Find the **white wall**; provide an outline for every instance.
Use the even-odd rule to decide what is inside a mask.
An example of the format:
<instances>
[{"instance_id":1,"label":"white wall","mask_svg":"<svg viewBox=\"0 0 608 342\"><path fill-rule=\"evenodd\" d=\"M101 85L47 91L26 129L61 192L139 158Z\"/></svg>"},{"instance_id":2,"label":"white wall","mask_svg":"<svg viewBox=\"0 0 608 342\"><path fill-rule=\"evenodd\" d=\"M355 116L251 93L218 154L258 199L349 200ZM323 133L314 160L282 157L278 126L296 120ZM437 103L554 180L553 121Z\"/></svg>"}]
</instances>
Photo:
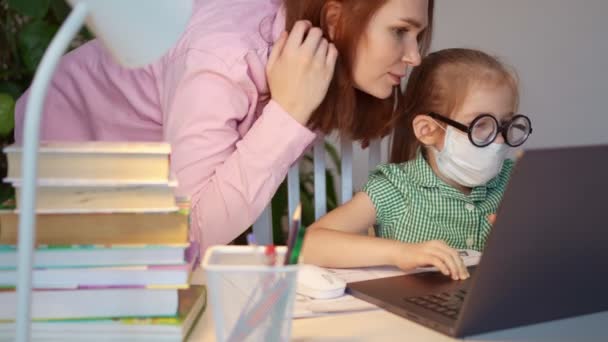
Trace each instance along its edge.
<instances>
[{"instance_id":1,"label":"white wall","mask_svg":"<svg viewBox=\"0 0 608 342\"><path fill-rule=\"evenodd\" d=\"M533 122L534 131L525 148L608 143L608 68L605 64L608 60L608 20L604 20L608 12L608 0L436 0L436 20L433 50L451 47L462 47L477 48L498 56L517 70L521 80L521 100L520 111L530 116ZM367 154L355 149L354 183L357 190L367 179Z\"/></svg>"}]
</instances>

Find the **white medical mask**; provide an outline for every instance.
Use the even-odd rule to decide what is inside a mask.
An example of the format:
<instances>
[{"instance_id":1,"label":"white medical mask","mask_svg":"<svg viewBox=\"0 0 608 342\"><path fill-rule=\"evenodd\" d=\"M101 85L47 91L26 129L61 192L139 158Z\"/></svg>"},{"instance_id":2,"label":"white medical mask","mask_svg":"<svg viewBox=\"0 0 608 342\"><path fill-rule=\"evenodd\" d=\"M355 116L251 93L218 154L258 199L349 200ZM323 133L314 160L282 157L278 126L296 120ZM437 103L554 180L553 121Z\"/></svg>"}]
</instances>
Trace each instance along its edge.
<instances>
[{"instance_id":1,"label":"white medical mask","mask_svg":"<svg viewBox=\"0 0 608 342\"><path fill-rule=\"evenodd\" d=\"M506 144L493 143L485 147L480 148L474 145L469 141L468 136L459 132L452 126L448 126L446 130L443 150L439 151L433 147L437 166L440 173L445 177L465 187L474 187L486 184L490 180L498 175L502 167L508 151Z\"/></svg>"}]
</instances>

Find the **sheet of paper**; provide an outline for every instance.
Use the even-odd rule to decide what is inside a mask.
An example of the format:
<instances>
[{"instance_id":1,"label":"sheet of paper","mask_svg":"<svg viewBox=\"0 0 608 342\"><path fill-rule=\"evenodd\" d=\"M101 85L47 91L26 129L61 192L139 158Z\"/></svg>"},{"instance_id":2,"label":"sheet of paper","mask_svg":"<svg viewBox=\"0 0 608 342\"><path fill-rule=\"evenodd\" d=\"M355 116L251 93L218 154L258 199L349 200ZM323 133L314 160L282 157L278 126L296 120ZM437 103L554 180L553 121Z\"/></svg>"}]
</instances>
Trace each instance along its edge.
<instances>
[{"instance_id":1,"label":"sheet of paper","mask_svg":"<svg viewBox=\"0 0 608 342\"><path fill-rule=\"evenodd\" d=\"M293 318L302 318L313 317L349 312L380 309L378 307L370 303L366 302L347 294L337 298L325 300L314 299L298 294L297 293L294 307Z\"/></svg>"}]
</instances>

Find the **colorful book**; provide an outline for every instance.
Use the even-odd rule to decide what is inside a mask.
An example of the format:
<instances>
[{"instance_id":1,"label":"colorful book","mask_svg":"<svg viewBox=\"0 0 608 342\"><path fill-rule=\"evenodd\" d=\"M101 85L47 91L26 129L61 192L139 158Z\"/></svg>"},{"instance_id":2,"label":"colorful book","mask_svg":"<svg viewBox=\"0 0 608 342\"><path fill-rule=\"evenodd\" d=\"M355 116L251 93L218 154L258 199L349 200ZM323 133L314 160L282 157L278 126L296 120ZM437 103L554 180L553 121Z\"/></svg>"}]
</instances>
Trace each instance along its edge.
<instances>
[{"instance_id":1,"label":"colorful book","mask_svg":"<svg viewBox=\"0 0 608 342\"><path fill-rule=\"evenodd\" d=\"M163 287L167 286L178 287L183 286L188 283L191 267L188 263L177 265L159 265L137 266L105 267L65 268L33 268L32 285L34 289L61 289L78 288L84 286L116 286L125 285L134 286ZM0 270L0 287L13 287L17 285L17 269L11 270Z\"/></svg>"},{"instance_id":2,"label":"colorful book","mask_svg":"<svg viewBox=\"0 0 608 342\"><path fill-rule=\"evenodd\" d=\"M108 213L92 213L64 214L58 213L38 214L36 220L36 243L42 245L105 244L165 244L186 243L188 239L188 209L178 211L152 212ZM0 216L0 244L17 244L19 216L15 211L1 211Z\"/></svg>"},{"instance_id":3,"label":"colorful book","mask_svg":"<svg viewBox=\"0 0 608 342\"><path fill-rule=\"evenodd\" d=\"M192 285L187 289L179 289L178 294L179 301L177 315L162 317L143 317L71 320L36 320L31 323L31 334L33 339L78 340L88 340L102 336L107 340L114 340L118 339L127 340L151 340L182 341L186 339L205 310L206 302L206 288L202 285ZM0 340L14 338L15 323L9 321L0 322Z\"/></svg>"},{"instance_id":4,"label":"colorful book","mask_svg":"<svg viewBox=\"0 0 608 342\"><path fill-rule=\"evenodd\" d=\"M182 264L187 261L186 254L189 244L184 243L180 244L156 245L55 245L48 246L44 245L38 246L34 252L34 268L102 267L123 266L168 265ZM0 245L0 270L9 270L16 269L17 263L17 249L15 245Z\"/></svg>"},{"instance_id":5,"label":"colorful book","mask_svg":"<svg viewBox=\"0 0 608 342\"><path fill-rule=\"evenodd\" d=\"M111 317L167 316L173 316L177 313L178 297L176 288L147 288L141 287L84 287L76 289L46 290L32 290L32 308L31 313L33 319L73 319ZM0 289L0 320L15 320L17 304L17 295L14 288Z\"/></svg>"},{"instance_id":6,"label":"colorful book","mask_svg":"<svg viewBox=\"0 0 608 342\"><path fill-rule=\"evenodd\" d=\"M116 180L146 182L163 182L169 178L169 163L170 145L165 142L109 142L101 141L79 142L48 142L41 142L38 152L39 164L38 177L45 179L61 179ZM20 145L11 145L4 148L8 163L8 179L17 179L21 177L22 149Z\"/></svg>"}]
</instances>

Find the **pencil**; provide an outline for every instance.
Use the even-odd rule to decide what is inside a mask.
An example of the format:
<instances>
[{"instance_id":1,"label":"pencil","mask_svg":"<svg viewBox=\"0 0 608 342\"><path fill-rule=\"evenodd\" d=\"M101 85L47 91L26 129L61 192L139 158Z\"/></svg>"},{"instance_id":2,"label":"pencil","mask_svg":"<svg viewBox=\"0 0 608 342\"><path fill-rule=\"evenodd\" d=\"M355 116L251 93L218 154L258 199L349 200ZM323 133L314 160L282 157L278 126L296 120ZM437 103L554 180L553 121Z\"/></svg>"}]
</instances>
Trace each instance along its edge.
<instances>
[{"instance_id":1,"label":"pencil","mask_svg":"<svg viewBox=\"0 0 608 342\"><path fill-rule=\"evenodd\" d=\"M284 261L284 265L290 264L291 257L297 236L300 229L301 213L301 204L298 204L293 214L291 223L290 228L288 233L287 248Z\"/></svg>"}]
</instances>

